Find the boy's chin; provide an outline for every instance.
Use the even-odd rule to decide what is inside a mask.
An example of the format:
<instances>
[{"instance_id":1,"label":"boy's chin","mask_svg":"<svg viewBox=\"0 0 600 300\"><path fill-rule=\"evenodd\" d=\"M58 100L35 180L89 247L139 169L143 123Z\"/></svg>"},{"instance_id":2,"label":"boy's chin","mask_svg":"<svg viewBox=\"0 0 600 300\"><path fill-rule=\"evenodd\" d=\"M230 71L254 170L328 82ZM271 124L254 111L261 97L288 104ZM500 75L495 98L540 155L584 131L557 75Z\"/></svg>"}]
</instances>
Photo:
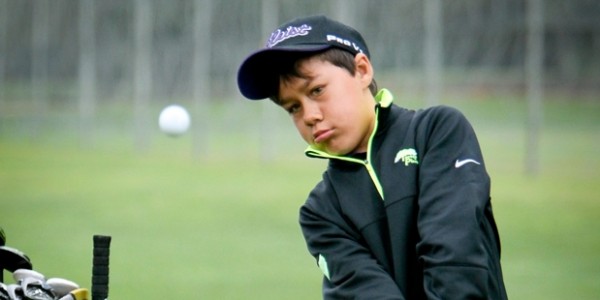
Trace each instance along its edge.
<instances>
[{"instance_id":1,"label":"boy's chin","mask_svg":"<svg viewBox=\"0 0 600 300\"><path fill-rule=\"evenodd\" d=\"M338 156L342 156L347 154L349 152L345 151L342 151L338 149L333 149L325 147L321 147L316 149L327 153L331 155Z\"/></svg>"},{"instance_id":2,"label":"boy's chin","mask_svg":"<svg viewBox=\"0 0 600 300\"><path fill-rule=\"evenodd\" d=\"M330 144L329 146L322 144L311 144L312 148L326 153L330 155L339 156L343 156L348 154L352 152L351 150L345 149L341 149L337 147L332 147Z\"/></svg>"},{"instance_id":3,"label":"boy's chin","mask_svg":"<svg viewBox=\"0 0 600 300\"><path fill-rule=\"evenodd\" d=\"M338 154L336 154L326 147L324 145L320 144L311 144L311 147L319 151L326 152L327 154L336 155Z\"/></svg>"}]
</instances>

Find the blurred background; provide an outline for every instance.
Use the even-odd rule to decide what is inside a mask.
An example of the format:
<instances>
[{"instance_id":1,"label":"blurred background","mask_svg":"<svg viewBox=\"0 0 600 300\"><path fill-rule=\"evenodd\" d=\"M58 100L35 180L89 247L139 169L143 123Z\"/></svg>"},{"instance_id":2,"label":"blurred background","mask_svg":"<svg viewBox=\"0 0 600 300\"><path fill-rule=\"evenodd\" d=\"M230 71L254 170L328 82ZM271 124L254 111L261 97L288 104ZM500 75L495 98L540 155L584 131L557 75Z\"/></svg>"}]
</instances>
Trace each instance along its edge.
<instances>
[{"instance_id":1,"label":"blurred background","mask_svg":"<svg viewBox=\"0 0 600 300\"><path fill-rule=\"evenodd\" d=\"M297 223L297 211L327 163L303 158L304 145L285 112L266 101L245 101L237 90L236 71L243 59L264 44L271 31L283 22L303 15L324 14L357 28L369 45L379 87L391 89L399 105L415 109L440 104L458 107L471 120L480 139L492 181L496 213L503 242L503 262L509 296L514 299L594 299L600 292L600 238L600 18L600 2L593 0L398 0L327 0L280 1L274 0L0 0L0 224L7 233L7 244L28 253L36 269L53 277L67 277L89 287L91 272L91 238L96 233L112 235L111 298L131 299L190 298L261 299L319 299L320 272L306 250ZM169 104L182 104L192 115L192 129L180 138L167 137L158 130L158 113Z\"/></svg>"}]
</instances>

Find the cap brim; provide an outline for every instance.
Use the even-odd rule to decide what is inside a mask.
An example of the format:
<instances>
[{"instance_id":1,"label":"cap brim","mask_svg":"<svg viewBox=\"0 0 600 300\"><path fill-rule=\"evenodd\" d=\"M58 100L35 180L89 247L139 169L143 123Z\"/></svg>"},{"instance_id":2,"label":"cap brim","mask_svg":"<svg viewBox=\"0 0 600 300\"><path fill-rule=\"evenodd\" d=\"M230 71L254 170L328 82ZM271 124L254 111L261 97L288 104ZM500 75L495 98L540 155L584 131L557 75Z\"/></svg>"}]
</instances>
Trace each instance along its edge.
<instances>
[{"instance_id":1,"label":"cap brim","mask_svg":"<svg viewBox=\"0 0 600 300\"><path fill-rule=\"evenodd\" d=\"M279 83L279 78L276 71L279 65L285 60L291 58L293 53L307 53L320 51L331 47L331 45L309 45L279 46L275 48L263 49L256 52L247 57L238 70L238 87L243 96L251 100L261 100L272 96L276 93Z\"/></svg>"}]
</instances>

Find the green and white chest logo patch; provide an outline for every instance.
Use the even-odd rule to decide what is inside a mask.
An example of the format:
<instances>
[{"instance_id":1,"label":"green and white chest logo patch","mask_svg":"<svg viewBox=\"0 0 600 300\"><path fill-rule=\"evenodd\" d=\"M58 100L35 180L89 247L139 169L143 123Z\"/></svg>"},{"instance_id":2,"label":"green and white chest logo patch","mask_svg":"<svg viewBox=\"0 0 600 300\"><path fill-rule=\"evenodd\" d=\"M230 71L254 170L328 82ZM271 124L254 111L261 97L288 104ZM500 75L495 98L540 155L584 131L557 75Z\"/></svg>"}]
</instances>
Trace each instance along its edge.
<instances>
[{"instance_id":1,"label":"green and white chest logo patch","mask_svg":"<svg viewBox=\"0 0 600 300\"><path fill-rule=\"evenodd\" d=\"M416 150L412 148L407 148L409 149L403 149L397 152L394 162L395 163L402 161L406 167L407 165L412 164L418 165L419 164L418 160L418 156Z\"/></svg>"}]
</instances>

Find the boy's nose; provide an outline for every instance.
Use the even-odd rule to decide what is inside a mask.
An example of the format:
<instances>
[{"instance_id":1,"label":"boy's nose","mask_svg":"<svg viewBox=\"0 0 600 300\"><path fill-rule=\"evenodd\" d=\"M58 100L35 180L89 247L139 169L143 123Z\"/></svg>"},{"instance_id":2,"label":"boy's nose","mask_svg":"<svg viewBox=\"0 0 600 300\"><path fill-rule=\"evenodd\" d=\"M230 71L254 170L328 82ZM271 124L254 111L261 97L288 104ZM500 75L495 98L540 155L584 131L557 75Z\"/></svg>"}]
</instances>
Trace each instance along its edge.
<instances>
[{"instance_id":1,"label":"boy's nose","mask_svg":"<svg viewBox=\"0 0 600 300\"><path fill-rule=\"evenodd\" d=\"M304 121L307 125L311 126L322 120L323 118L322 112L318 104L309 102L308 104L305 104L304 109L304 116L303 114Z\"/></svg>"}]
</instances>

